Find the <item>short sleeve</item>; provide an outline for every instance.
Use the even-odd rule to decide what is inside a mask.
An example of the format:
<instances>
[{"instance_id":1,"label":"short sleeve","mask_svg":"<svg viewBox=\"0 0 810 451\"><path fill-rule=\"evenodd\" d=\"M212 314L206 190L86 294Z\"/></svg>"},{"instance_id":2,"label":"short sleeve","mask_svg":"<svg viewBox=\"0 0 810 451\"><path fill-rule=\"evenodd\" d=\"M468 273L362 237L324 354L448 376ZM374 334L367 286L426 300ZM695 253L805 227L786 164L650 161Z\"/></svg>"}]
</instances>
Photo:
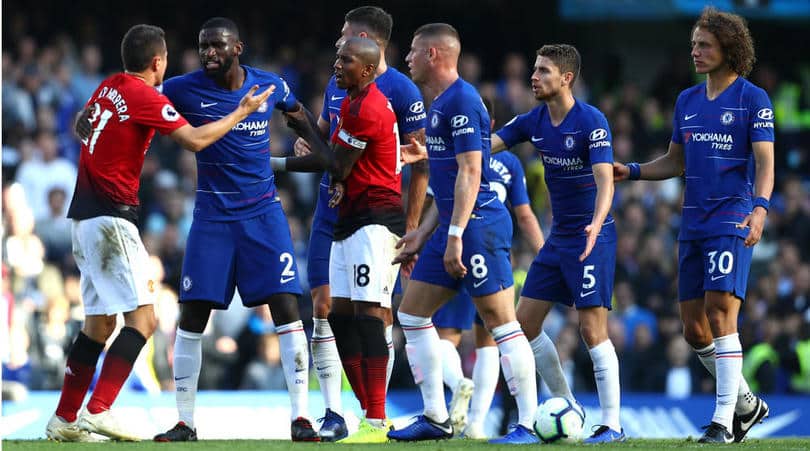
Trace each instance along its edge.
<instances>
[{"instance_id":1,"label":"short sleeve","mask_svg":"<svg viewBox=\"0 0 810 451\"><path fill-rule=\"evenodd\" d=\"M164 95L152 88L148 88L141 90L142 96L141 100L135 108L131 108L132 114L132 118L135 122L154 129L164 136L189 123L176 110L171 101Z\"/></svg>"},{"instance_id":2,"label":"short sleeve","mask_svg":"<svg viewBox=\"0 0 810 451\"><path fill-rule=\"evenodd\" d=\"M366 108L360 108L358 115L350 114L342 114L348 107L349 100L347 96L341 109L341 120L332 137L332 142L336 143L348 149L364 151L369 143L379 132L380 125L381 121L377 118L373 117L374 112Z\"/></svg>"},{"instance_id":3,"label":"short sleeve","mask_svg":"<svg viewBox=\"0 0 810 451\"><path fill-rule=\"evenodd\" d=\"M751 97L749 107L749 115L750 139L752 143L761 141L774 142L774 114L771 102L764 90L756 88Z\"/></svg>"},{"instance_id":4,"label":"short sleeve","mask_svg":"<svg viewBox=\"0 0 810 451\"><path fill-rule=\"evenodd\" d=\"M588 126L586 127L589 158L591 164L606 163L613 163L612 135L608 123L604 115L600 113L594 112L590 117Z\"/></svg>"},{"instance_id":5,"label":"short sleeve","mask_svg":"<svg viewBox=\"0 0 810 451\"><path fill-rule=\"evenodd\" d=\"M507 148L511 148L517 144L525 141L529 139L529 135L526 131L526 124L528 124L531 119L532 114L535 110L531 111L514 117L495 133L503 141Z\"/></svg>"},{"instance_id":6,"label":"short sleeve","mask_svg":"<svg viewBox=\"0 0 810 451\"><path fill-rule=\"evenodd\" d=\"M425 127L426 117L426 113L422 96L419 90L413 82L403 77L403 82L395 92L394 103L393 107L398 121L398 126L400 133L405 134L416 131Z\"/></svg>"},{"instance_id":7,"label":"short sleeve","mask_svg":"<svg viewBox=\"0 0 810 451\"><path fill-rule=\"evenodd\" d=\"M288 85L283 79L279 77L280 86L276 85L276 90L273 95L278 95L277 99L274 107L284 112L293 110L296 106L298 102Z\"/></svg>"},{"instance_id":8,"label":"short sleeve","mask_svg":"<svg viewBox=\"0 0 810 451\"><path fill-rule=\"evenodd\" d=\"M483 105L480 100L474 101L466 96L458 97L455 107L447 110L453 112L449 114L444 119L448 121L448 125L454 146L454 150L456 154L472 151L483 151L481 123L483 122L481 111Z\"/></svg>"}]
</instances>

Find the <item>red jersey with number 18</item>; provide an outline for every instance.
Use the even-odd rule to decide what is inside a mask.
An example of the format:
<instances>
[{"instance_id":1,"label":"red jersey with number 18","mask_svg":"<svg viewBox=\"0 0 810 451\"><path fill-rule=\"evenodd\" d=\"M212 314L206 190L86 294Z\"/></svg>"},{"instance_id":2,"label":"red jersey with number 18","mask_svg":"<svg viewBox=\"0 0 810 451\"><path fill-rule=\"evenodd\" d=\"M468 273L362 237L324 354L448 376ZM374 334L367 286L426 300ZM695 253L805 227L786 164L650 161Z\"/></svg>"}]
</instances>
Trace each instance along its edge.
<instances>
[{"instance_id":1,"label":"red jersey with number 18","mask_svg":"<svg viewBox=\"0 0 810 451\"><path fill-rule=\"evenodd\" d=\"M401 194L401 167L396 116L388 100L377 87L375 83L371 83L354 98L346 97L341 106L339 123L332 136L331 141L350 152L363 152L352 168L350 174L344 181L346 190L345 197L339 207L338 218L334 231L334 239L338 241L346 238L365 225L377 224L386 226L393 233L401 236L404 232L404 217Z\"/></svg>"},{"instance_id":2,"label":"red jersey with number 18","mask_svg":"<svg viewBox=\"0 0 810 451\"><path fill-rule=\"evenodd\" d=\"M74 219L86 219L99 216L119 216L136 222L135 206L139 204L138 198L139 182L145 155L156 130L166 136L187 123L166 97L138 77L123 72L109 77L102 82L86 104L91 113L89 118L93 128L92 134L82 142L77 183L67 216Z\"/></svg>"}]
</instances>

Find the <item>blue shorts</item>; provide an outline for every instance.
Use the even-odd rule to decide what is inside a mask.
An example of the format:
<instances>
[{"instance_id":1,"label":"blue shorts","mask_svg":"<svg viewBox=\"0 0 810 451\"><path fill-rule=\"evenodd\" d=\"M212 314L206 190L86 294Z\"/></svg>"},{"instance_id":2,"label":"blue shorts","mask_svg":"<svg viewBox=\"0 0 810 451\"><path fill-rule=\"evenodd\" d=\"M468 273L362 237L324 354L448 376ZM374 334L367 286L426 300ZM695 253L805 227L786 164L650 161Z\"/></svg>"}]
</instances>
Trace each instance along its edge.
<instances>
[{"instance_id":1,"label":"blue shorts","mask_svg":"<svg viewBox=\"0 0 810 451\"><path fill-rule=\"evenodd\" d=\"M513 285L513 279L510 258L510 252L512 237L512 222L508 212L505 208L502 213L484 223L480 220L470 220L463 236L462 261L467 269L467 275L461 279L454 278L446 272L443 262L447 240L448 224L439 225L424 247L414 268L411 279L459 291L464 287L473 298L495 293Z\"/></svg>"},{"instance_id":2,"label":"blue shorts","mask_svg":"<svg viewBox=\"0 0 810 451\"><path fill-rule=\"evenodd\" d=\"M333 230L336 222L337 212L335 208L328 207L328 195L327 188L320 186L316 210L314 215L307 254L307 278L310 289L329 284L329 267L330 253L333 240Z\"/></svg>"},{"instance_id":3,"label":"blue shorts","mask_svg":"<svg viewBox=\"0 0 810 451\"><path fill-rule=\"evenodd\" d=\"M680 241L679 246L679 275L678 282L679 302L704 297L706 291L719 291L731 293L743 301L745 297L753 252L753 247L744 247L744 238L737 236L718 236L700 240Z\"/></svg>"},{"instance_id":4,"label":"blue shorts","mask_svg":"<svg viewBox=\"0 0 810 451\"><path fill-rule=\"evenodd\" d=\"M577 309L601 306L611 309L611 305L614 278L616 254L616 242L609 234L608 238L598 240L591 253L582 263L578 260L585 247L585 238L577 239L575 243L568 240L559 240L549 239L541 249L529 269L521 295L530 298L564 304L568 306L574 305Z\"/></svg>"},{"instance_id":5,"label":"blue shorts","mask_svg":"<svg viewBox=\"0 0 810 451\"><path fill-rule=\"evenodd\" d=\"M433 315L432 322L436 328L450 328L464 330L470 330L473 322L479 325L483 326L483 322L477 312L471 297L463 288L458 294L446 303Z\"/></svg>"},{"instance_id":6,"label":"blue shorts","mask_svg":"<svg viewBox=\"0 0 810 451\"><path fill-rule=\"evenodd\" d=\"M289 293L299 296L302 292L288 223L279 203L274 203L267 213L248 219L226 222L195 219L191 226L184 258L180 290L180 301L208 301L216 304L214 308L226 309L232 300L234 289L238 287L244 306L262 305L272 294Z\"/></svg>"}]
</instances>

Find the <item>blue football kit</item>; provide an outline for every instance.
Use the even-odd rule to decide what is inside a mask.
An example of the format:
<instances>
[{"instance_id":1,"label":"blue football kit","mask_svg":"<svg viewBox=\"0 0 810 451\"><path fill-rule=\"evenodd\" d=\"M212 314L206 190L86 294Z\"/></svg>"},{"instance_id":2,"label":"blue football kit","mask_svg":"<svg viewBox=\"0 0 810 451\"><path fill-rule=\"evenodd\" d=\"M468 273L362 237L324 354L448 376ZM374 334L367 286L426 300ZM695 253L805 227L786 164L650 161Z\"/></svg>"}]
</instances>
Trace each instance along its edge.
<instances>
[{"instance_id":1,"label":"blue football kit","mask_svg":"<svg viewBox=\"0 0 810 451\"><path fill-rule=\"evenodd\" d=\"M490 159L490 118L476 89L460 77L434 100L427 116L426 139L430 172L430 185L439 214L439 225L422 250L414 268L411 279L445 287L457 291L464 288L474 297L485 296L512 286L513 282L509 253L512 239L512 222L509 213L490 188L488 171L482 170L488 166ZM456 155L470 151L480 151L482 167L480 185L469 220L463 234L462 262L468 269L465 278L456 279L446 272L443 261L454 203L454 194L458 167Z\"/></svg>"},{"instance_id":2,"label":"blue football kit","mask_svg":"<svg viewBox=\"0 0 810 451\"><path fill-rule=\"evenodd\" d=\"M774 142L774 116L771 103L765 91L742 77L739 77L714 100L707 99L705 83L686 89L679 95L674 111L672 142L683 146L685 170L685 189L681 229L679 237L679 297L681 301L702 298L706 290L729 292L744 300L753 249L744 247L744 240L750 230L736 228L753 209L753 184L755 177L755 165L752 142Z\"/></svg>"},{"instance_id":3,"label":"blue football kit","mask_svg":"<svg viewBox=\"0 0 810 451\"><path fill-rule=\"evenodd\" d=\"M293 110L298 102L285 82L278 75L242 65L246 77L241 88L231 91L220 87L201 70L167 80L161 90L174 104L178 112L196 127L219 119L232 112L253 85L259 85L259 93L274 85L275 89L266 102L220 139L196 155L198 179L193 221L189 235L183 265L180 292L180 301L211 301L218 308L227 308L237 287L245 305L250 306L261 304L272 294L281 293L301 294L295 255L287 221L280 204L270 163L270 119L274 108L284 111Z\"/></svg>"},{"instance_id":4,"label":"blue football kit","mask_svg":"<svg viewBox=\"0 0 810 451\"><path fill-rule=\"evenodd\" d=\"M581 263L579 257L586 247L585 227L593 220L597 190L591 165L602 163L612 164L613 158L610 128L604 116L597 108L577 100L560 125L553 126L547 106L542 105L514 118L496 133L508 147L530 140L543 162L545 169L545 179L550 195L553 219L551 234L531 265L521 295L529 298L560 303L579 308L598 306L611 307L616 247L616 235L613 217L608 213L591 254Z\"/></svg>"},{"instance_id":5,"label":"blue football kit","mask_svg":"<svg viewBox=\"0 0 810 451\"><path fill-rule=\"evenodd\" d=\"M525 173L518 157L511 152L505 151L492 155L488 166L490 189L495 192L502 203L509 205L513 208L517 206L529 204L529 199L526 184ZM470 329L473 322L483 326L483 322L477 312L470 296L465 290L461 290L458 294L440 308L433 316L433 324L438 328L451 328L465 330Z\"/></svg>"},{"instance_id":6,"label":"blue football kit","mask_svg":"<svg viewBox=\"0 0 810 451\"><path fill-rule=\"evenodd\" d=\"M331 196L328 191L330 181L328 173L324 173L320 182L317 205L313 220L307 256L307 277L310 288L329 284L329 261L334 229L337 219L337 208L329 208L328 203ZM390 66L386 71L375 79L376 86L389 100L396 116L399 134L407 134L424 128L426 115L421 93L414 83L405 75ZM321 118L330 124L329 137L333 134L340 120L340 107L346 95L346 91L338 88L333 75L329 81L324 96Z\"/></svg>"}]
</instances>

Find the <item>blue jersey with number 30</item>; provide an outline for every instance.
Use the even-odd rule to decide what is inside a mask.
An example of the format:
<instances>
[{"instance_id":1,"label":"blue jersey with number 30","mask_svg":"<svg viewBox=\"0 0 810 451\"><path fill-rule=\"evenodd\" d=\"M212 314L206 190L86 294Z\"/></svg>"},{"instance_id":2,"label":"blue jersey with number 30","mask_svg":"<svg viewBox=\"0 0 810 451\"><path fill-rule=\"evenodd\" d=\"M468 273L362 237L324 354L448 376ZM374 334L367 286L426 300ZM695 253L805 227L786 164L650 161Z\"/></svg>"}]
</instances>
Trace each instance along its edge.
<instances>
[{"instance_id":1,"label":"blue jersey with number 30","mask_svg":"<svg viewBox=\"0 0 810 451\"><path fill-rule=\"evenodd\" d=\"M748 236L749 231L735 227L752 211L752 200L754 173L755 168L752 143L761 141L774 142L774 116L770 100L764 90L754 85L742 77L739 77L714 100L707 99L705 82L683 91L678 98L674 111L672 142L683 146L685 165L685 190L680 240L692 240L724 235Z\"/></svg>"}]
</instances>

